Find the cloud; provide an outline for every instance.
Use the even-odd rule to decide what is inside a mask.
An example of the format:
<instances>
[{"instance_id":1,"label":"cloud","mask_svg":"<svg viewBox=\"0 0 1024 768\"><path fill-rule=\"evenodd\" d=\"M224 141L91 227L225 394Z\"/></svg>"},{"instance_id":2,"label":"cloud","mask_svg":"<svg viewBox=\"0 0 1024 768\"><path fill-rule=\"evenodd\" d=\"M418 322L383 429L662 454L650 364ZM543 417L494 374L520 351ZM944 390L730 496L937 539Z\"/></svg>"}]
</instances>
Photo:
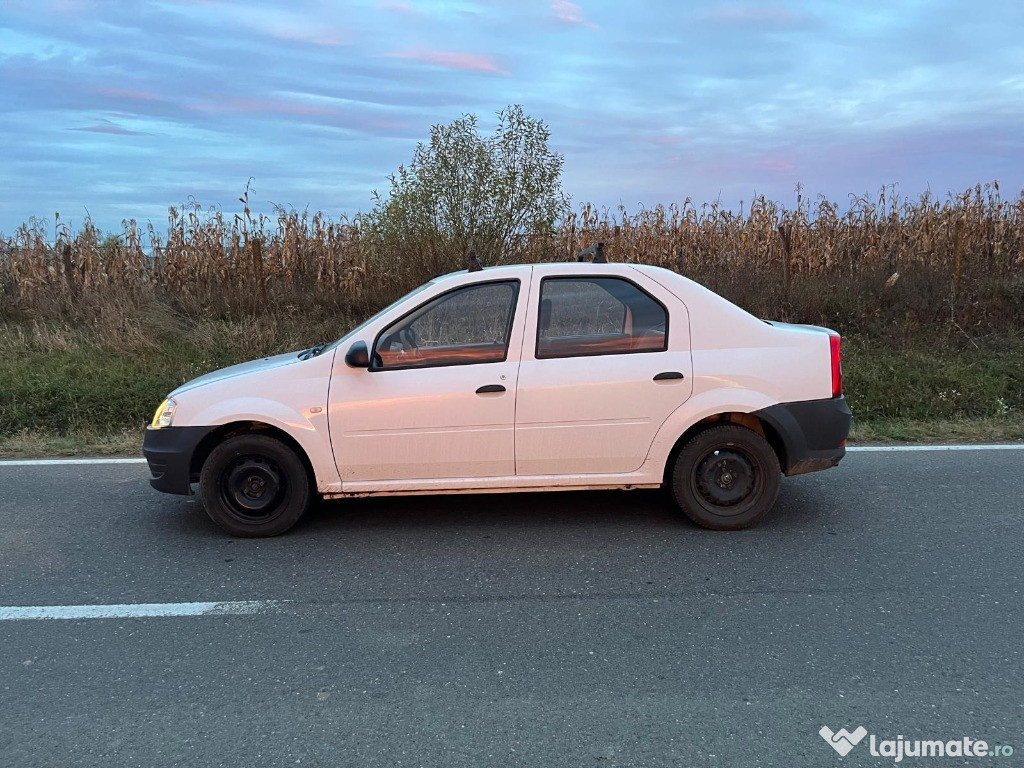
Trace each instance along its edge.
<instances>
[{"instance_id":1,"label":"cloud","mask_svg":"<svg viewBox=\"0 0 1024 768\"><path fill-rule=\"evenodd\" d=\"M0 230L9 231L34 213L92 211L101 226L116 228L123 216L146 217L193 194L205 204L231 205L248 178L254 175L261 200L283 201L335 213L365 210L390 173L428 136L430 127L473 112L488 132L498 109L515 102L550 126L552 147L565 155L564 186L575 200L607 205L717 199L729 205L757 191L790 203L795 182L838 199L895 181L909 195L929 184L937 195L997 177L1005 190L1024 187L1024 80L1018 75L1024 56L1020 3L979 4L967 25L952 5L939 3L852 4L833 14L808 0L734 0L617 4L612 0L543 0L539 2L408 0L291 0L285 5L194 0L138 0L127 15L119 2L72 0L62 13L50 12L50 0L0 0L0 145L5 148ZM595 28L600 21L600 46L572 39Z\"/></svg>"},{"instance_id":2,"label":"cloud","mask_svg":"<svg viewBox=\"0 0 1024 768\"><path fill-rule=\"evenodd\" d=\"M338 11L307 0L294 0L287 8L266 7L258 4L216 5L207 3L182 5L175 9L180 16L190 20L197 29L209 28L212 23L223 30L221 37L222 43L251 42L254 35L290 43L327 47L350 45L352 41L351 30L339 15Z\"/></svg>"},{"instance_id":3,"label":"cloud","mask_svg":"<svg viewBox=\"0 0 1024 768\"><path fill-rule=\"evenodd\" d=\"M416 61L448 69L467 71L508 76L509 72L500 66L490 57L485 55L465 52L432 50L428 49L413 49L400 51L390 54L392 58Z\"/></svg>"},{"instance_id":4,"label":"cloud","mask_svg":"<svg viewBox=\"0 0 1024 768\"><path fill-rule=\"evenodd\" d=\"M421 15L421 11L416 8L409 2L381 2L380 7L387 11L398 14L405 15Z\"/></svg>"},{"instance_id":5,"label":"cloud","mask_svg":"<svg viewBox=\"0 0 1024 768\"><path fill-rule=\"evenodd\" d=\"M151 92L122 88L113 88L103 87L95 89L96 93L101 96L121 100L148 102L158 102L164 99L160 96Z\"/></svg>"},{"instance_id":6,"label":"cloud","mask_svg":"<svg viewBox=\"0 0 1024 768\"><path fill-rule=\"evenodd\" d=\"M746 6L733 5L719 7L711 10L705 15L708 19L719 22L736 24L751 25L792 26L800 23L804 20L804 16L788 8L768 5Z\"/></svg>"},{"instance_id":7,"label":"cloud","mask_svg":"<svg viewBox=\"0 0 1024 768\"><path fill-rule=\"evenodd\" d=\"M580 6L568 0L551 0L550 6L552 16L559 22L567 25L580 26L592 29L596 29L597 25L587 20Z\"/></svg>"},{"instance_id":8,"label":"cloud","mask_svg":"<svg viewBox=\"0 0 1024 768\"><path fill-rule=\"evenodd\" d=\"M224 99L198 101L188 105L188 108L201 112L215 114L241 114L261 116L280 115L311 117L323 117L335 115L336 111L325 106L270 98L239 99L235 98L222 98Z\"/></svg>"},{"instance_id":9,"label":"cloud","mask_svg":"<svg viewBox=\"0 0 1024 768\"><path fill-rule=\"evenodd\" d=\"M83 15L91 9L92 4L83 0L51 0L49 4L49 10L51 13L65 15Z\"/></svg>"},{"instance_id":10,"label":"cloud","mask_svg":"<svg viewBox=\"0 0 1024 768\"><path fill-rule=\"evenodd\" d=\"M352 44L345 34L328 34L312 33L306 29L291 27L282 27L271 30L272 36L281 41L312 45L324 47L335 47Z\"/></svg>"},{"instance_id":11,"label":"cloud","mask_svg":"<svg viewBox=\"0 0 1024 768\"><path fill-rule=\"evenodd\" d=\"M102 120L94 125L71 129L73 130L96 133L116 135L129 135L133 136L150 135L145 132L131 130L109 120Z\"/></svg>"},{"instance_id":12,"label":"cloud","mask_svg":"<svg viewBox=\"0 0 1024 768\"><path fill-rule=\"evenodd\" d=\"M784 157L766 155L754 159L753 163L753 167L758 170L770 173L790 173L797 169L795 165L791 160Z\"/></svg>"}]
</instances>

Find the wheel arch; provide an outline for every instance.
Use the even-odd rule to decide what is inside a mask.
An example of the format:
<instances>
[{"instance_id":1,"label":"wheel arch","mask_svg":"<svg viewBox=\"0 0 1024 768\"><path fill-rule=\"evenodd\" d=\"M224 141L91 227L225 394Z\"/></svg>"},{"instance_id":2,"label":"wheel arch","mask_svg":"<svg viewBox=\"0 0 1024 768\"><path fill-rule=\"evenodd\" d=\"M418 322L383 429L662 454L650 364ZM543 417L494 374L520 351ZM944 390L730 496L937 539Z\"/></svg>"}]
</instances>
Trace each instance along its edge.
<instances>
[{"instance_id":1,"label":"wheel arch","mask_svg":"<svg viewBox=\"0 0 1024 768\"><path fill-rule=\"evenodd\" d=\"M254 420L246 420L232 422L214 427L196 446L190 460L190 477L197 480L203 465L215 447L231 437L243 434L257 434L277 439L295 452L305 469L312 488L316 489L316 475L307 452L297 440L281 428L267 423Z\"/></svg>"},{"instance_id":2,"label":"wheel arch","mask_svg":"<svg viewBox=\"0 0 1024 768\"><path fill-rule=\"evenodd\" d=\"M780 467L786 468L787 464L786 445L780 434L772 424L749 412L740 412L728 411L707 416L692 424L676 440L669 452L663 470L663 482L668 484L676 458L685 444L697 434L712 427L727 424L734 424L747 428L762 437L768 442L778 459Z\"/></svg>"}]
</instances>

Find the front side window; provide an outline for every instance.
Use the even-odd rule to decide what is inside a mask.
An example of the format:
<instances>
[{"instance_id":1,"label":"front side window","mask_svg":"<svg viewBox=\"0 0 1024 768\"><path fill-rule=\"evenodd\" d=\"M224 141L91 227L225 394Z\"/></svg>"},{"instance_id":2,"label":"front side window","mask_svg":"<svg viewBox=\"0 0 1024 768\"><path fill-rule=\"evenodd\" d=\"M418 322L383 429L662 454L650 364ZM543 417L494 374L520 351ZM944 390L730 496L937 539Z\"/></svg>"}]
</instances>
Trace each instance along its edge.
<instances>
[{"instance_id":1,"label":"front side window","mask_svg":"<svg viewBox=\"0 0 1024 768\"><path fill-rule=\"evenodd\" d=\"M506 359L519 284L518 280L479 284L453 290L431 300L385 329L378 337L374 347L373 364L374 369L386 369L500 362Z\"/></svg>"},{"instance_id":2,"label":"front side window","mask_svg":"<svg viewBox=\"0 0 1024 768\"><path fill-rule=\"evenodd\" d=\"M536 357L543 358L664 351L667 347L668 315L664 306L635 284L625 279L608 277L588 278L544 278L541 289Z\"/></svg>"}]
</instances>

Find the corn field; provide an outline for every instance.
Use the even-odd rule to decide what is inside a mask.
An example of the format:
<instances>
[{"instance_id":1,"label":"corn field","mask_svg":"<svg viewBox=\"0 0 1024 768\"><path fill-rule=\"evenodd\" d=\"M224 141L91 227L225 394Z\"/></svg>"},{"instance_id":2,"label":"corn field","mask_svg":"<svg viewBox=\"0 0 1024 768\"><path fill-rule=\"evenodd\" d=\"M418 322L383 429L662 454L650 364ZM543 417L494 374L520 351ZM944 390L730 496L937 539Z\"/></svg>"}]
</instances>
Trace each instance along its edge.
<instances>
[{"instance_id":1,"label":"corn field","mask_svg":"<svg viewBox=\"0 0 1024 768\"><path fill-rule=\"evenodd\" d=\"M633 212L583 205L565 218L550 236L523 235L508 245L501 261L564 261L594 242L604 242L609 260L655 264L686 274L763 318L827 324L843 331L886 336L941 333L963 340L990 333L1024 330L1024 192L1007 201L993 182L939 200L927 193L917 199L901 198L888 189L873 197L851 197L844 206L826 199L808 200L798 193L793 209L760 197L740 211L690 201ZM166 230L127 219L115 238L102 233L89 221L73 232L58 217L52 222L31 221L0 241L0 318L41 320L144 312L158 302L190 317L245 318L279 311L368 313L437 273L465 267L466 254L450 252L442 238L384 244L365 235L361 218L333 220L323 214L278 210L274 216L252 214L245 195L243 214L229 215L194 204L169 210Z\"/></svg>"}]
</instances>

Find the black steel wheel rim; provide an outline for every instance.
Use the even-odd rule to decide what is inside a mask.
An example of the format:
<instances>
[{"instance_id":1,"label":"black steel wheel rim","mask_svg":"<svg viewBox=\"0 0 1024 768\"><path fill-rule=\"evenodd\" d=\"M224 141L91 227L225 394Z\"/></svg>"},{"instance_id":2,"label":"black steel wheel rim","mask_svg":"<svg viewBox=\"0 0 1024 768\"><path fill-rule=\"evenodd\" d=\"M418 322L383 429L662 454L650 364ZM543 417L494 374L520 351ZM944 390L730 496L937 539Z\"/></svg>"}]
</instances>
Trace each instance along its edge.
<instances>
[{"instance_id":1,"label":"black steel wheel rim","mask_svg":"<svg viewBox=\"0 0 1024 768\"><path fill-rule=\"evenodd\" d=\"M236 458L222 473L220 486L221 496L231 516L237 520L247 524L265 522L271 519L280 511L281 503L285 495L286 484L283 474L277 464L262 456L250 455Z\"/></svg>"},{"instance_id":2,"label":"black steel wheel rim","mask_svg":"<svg viewBox=\"0 0 1024 768\"><path fill-rule=\"evenodd\" d=\"M758 482L758 472L756 464L747 452L734 445L727 448L717 448L709 450L698 462L693 477L694 486L699 498L706 504L715 510L716 514L728 515L742 512L743 503L754 495Z\"/></svg>"}]
</instances>

